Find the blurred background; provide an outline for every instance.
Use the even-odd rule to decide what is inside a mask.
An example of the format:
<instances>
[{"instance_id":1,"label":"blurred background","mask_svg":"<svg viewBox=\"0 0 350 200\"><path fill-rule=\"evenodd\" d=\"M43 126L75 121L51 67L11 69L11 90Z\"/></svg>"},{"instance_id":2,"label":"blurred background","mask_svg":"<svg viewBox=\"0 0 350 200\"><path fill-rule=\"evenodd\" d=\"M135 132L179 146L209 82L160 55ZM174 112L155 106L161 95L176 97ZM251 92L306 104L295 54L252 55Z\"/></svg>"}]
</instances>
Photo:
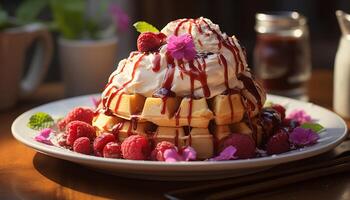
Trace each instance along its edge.
<instances>
[{"instance_id":1,"label":"blurred background","mask_svg":"<svg viewBox=\"0 0 350 200\"><path fill-rule=\"evenodd\" d=\"M246 47L249 63L252 67L252 54L255 42L255 32L254 28L255 22L255 15L258 12L275 11L297 11L306 16L308 20L308 24L310 31L310 37L313 68L333 68L334 58L339 40L340 34L339 27L334 14L337 9L341 9L350 12L350 2L346 0L318 1L319 0L266 0L262 1L250 0L240 0L236 1L226 0L219 0L215 1L209 0L128 0L116 0L115 2L122 7L129 16L131 23L140 20L146 21L160 28L166 25L169 21L180 18L195 18L200 16L204 16L210 19L214 22L220 25L221 29L229 35L235 34L245 48ZM127 56L131 50L136 49L136 39L138 34L131 26L128 31L119 35L119 41L123 43L119 45L117 60ZM61 79L61 75L57 56L56 52L52 61L45 81L57 81ZM1 0L1 6L11 14L13 14L16 8L23 1L19 0ZM51 15L48 8L43 10L40 14L39 18L44 19L49 19ZM92 5L98 3L95 1L89 1ZM94 6L89 7L94 9Z\"/></svg>"}]
</instances>

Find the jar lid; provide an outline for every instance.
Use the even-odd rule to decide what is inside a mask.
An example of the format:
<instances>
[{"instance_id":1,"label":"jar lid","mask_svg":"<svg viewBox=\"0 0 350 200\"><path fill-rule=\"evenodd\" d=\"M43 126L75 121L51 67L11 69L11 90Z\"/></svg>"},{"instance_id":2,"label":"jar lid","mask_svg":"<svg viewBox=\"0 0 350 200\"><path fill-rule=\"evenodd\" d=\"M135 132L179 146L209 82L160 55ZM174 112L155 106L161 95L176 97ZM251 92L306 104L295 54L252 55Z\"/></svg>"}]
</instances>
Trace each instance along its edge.
<instances>
[{"instance_id":1,"label":"jar lid","mask_svg":"<svg viewBox=\"0 0 350 200\"><path fill-rule=\"evenodd\" d=\"M256 13L256 21L255 30L260 33L273 32L273 31L284 30L288 30L298 28L302 26L306 25L306 18L302 15L297 12L285 11L281 12Z\"/></svg>"}]
</instances>

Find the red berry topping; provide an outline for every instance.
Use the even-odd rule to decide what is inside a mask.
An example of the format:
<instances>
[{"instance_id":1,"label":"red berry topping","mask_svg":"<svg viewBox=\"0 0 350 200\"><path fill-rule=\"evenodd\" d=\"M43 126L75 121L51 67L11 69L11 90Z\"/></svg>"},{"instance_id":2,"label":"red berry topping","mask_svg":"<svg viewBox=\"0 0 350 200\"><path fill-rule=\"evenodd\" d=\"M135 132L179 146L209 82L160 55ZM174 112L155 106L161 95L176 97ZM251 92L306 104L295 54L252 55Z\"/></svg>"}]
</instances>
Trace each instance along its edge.
<instances>
[{"instance_id":1,"label":"red berry topping","mask_svg":"<svg viewBox=\"0 0 350 200\"><path fill-rule=\"evenodd\" d=\"M114 142L110 142L106 144L103 149L103 157L110 158L122 158L121 145L120 143Z\"/></svg>"},{"instance_id":2,"label":"red berry topping","mask_svg":"<svg viewBox=\"0 0 350 200\"><path fill-rule=\"evenodd\" d=\"M283 130L282 129L280 130L268 140L266 147L267 154L271 155L273 154L277 154L289 151L290 147L289 139L289 135Z\"/></svg>"},{"instance_id":3,"label":"red berry topping","mask_svg":"<svg viewBox=\"0 0 350 200\"><path fill-rule=\"evenodd\" d=\"M93 127L89 124L85 122L79 121L72 121L67 125L66 130L67 137L66 140L66 144L71 146L77 138L83 137L87 137L91 140L93 140L95 138L96 134L94 127Z\"/></svg>"},{"instance_id":4,"label":"red berry topping","mask_svg":"<svg viewBox=\"0 0 350 200\"><path fill-rule=\"evenodd\" d=\"M148 141L149 140L145 137L140 135L133 135L131 136L130 136L124 140L121 146L123 156L125 159L136 160L145 160L149 157L150 151L150 147Z\"/></svg>"},{"instance_id":5,"label":"red berry topping","mask_svg":"<svg viewBox=\"0 0 350 200\"><path fill-rule=\"evenodd\" d=\"M235 156L241 159L251 158L255 157L256 153L256 146L254 141L250 136L243 134L234 133L221 140L221 141L219 145L219 152L223 151L226 147L231 146L235 147L237 150L235 154Z\"/></svg>"},{"instance_id":6,"label":"red berry topping","mask_svg":"<svg viewBox=\"0 0 350 200\"><path fill-rule=\"evenodd\" d=\"M111 142L115 142L116 140L115 136L113 134L109 133L104 133L96 137L96 138L93 143L93 147L95 155L98 156L102 156L102 152L107 143Z\"/></svg>"},{"instance_id":7,"label":"red berry topping","mask_svg":"<svg viewBox=\"0 0 350 200\"><path fill-rule=\"evenodd\" d=\"M137 46L138 50L142 52L146 52L157 51L161 45L165 42L166 38L166 36L162 33L157 33L149 32L145 32L140 34L137 40Z\"/></svg>"},{"instance_id":8,"label":"red berry topping","mask_svg":"<svg viewBox=\"0 0 350 200\"><path fill-rule=\"evenodd\" d=\"M79 138L74 141L73 148L74 151L80 153L89 155L91 151L90 143L90 139L87 137L81 137Z\"/></svg>"},{"instance_id":9,"label":"red berry topping","mask_svg":"<svg viewBox=\"0 0 350 200\"><path fill-rule=\"evenodd\" d=\"M154 160L163 161L165 160L163 155L165 150L170 149L175 149L175 145L172 143L167 141L163 141L158 143L157 144L155 148L152 152L151 155L151 159Z\"/></svg>"},{"instance_id":10,"label":"red berry topping","mask_svg":"<svg viewBox=\"0 0 350 200\"><path fill-rule=\"evenodd\" d=\"M65 127L69 122L74 121L81 121L85 122L89 124L92 124L92 119L93 121L94 114L92 110L88 108L77 107L70 111L64 119L58 122L58 126L60 130L64 130Z\"/></svg>"},{"instance_id":11,"label":"red berry topping","mask_svg":"<svg viewBox=\"0 0 350 200\"><path fill-rule=\"evenodd\" d=\"M285 115L286 110L282 105L278 104L273 104L272 107L274 109L280 114L281 118L281 120L285 119L286 113Z\"/></svg>"}]
</instances>

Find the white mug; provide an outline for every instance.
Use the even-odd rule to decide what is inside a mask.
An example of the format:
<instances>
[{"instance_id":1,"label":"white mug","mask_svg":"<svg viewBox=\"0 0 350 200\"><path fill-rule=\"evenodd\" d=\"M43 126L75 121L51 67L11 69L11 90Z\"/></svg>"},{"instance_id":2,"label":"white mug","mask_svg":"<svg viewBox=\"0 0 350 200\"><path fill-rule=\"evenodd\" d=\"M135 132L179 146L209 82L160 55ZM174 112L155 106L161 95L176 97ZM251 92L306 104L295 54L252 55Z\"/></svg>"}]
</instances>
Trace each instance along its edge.
<instances>
[{"instance_id":1,"label":"white mug","mask_svg":"<svg viewBox=\"0 0 350 200\"><path fill-rule=\"evenodd\" d=\"M0 32L0 110L12 107L17 101L19 96L25 96L32 93L36 89L43 79L46 74L48 67L52 57L53 47L51 35L45 26L40 24L32 24L28 25L6 29ZM27 74L22 78L23 71L27 52L29 48L33 43L35 42L34 54L33 54Z\"/></svg>"}]
</instances>

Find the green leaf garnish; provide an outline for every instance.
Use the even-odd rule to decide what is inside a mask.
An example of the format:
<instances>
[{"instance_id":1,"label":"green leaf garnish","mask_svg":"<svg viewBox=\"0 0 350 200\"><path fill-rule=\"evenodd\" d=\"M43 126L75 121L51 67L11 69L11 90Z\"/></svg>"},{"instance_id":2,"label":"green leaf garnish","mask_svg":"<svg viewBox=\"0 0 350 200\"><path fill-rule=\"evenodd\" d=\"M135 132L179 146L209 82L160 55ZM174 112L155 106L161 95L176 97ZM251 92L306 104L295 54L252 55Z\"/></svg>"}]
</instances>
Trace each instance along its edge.
<instances>
[{"instance_id":1,"label":"green leaf garnish","mask_svg":"<svg viewBox=\"0 0 350 200\"><path fill-rule=\"evenodd\" d=\"M41 130L45 128L48 128L54 125L54 121L52 117L48 114L43 112L38 112L31 116L27 125L30 128L36 130Z\"/></svg>"},{"instance_id":2,"label":"green leaf garnish","mask_svg":"<svg viewBox=\"0 0 350 200\"><path fill-rule=\"evenodd\" d=\"M300 127L306 129L310 129L315 132L318 133L324 130L324 127L321 125L317 123L313 123L305 122L307 123L303 123Z\"/></svg>"},{"instance_id":3,"label":"green leaf garnish","mask_svg":"<svg viewBox=\"0 0 350 200\"><path fill-rule=\"evenodd\" d=\"M144 21L140 21L133 24L133 25L136 29L137 31L141 33L146 32L152 32L157 33L160 31L157 28L150 24Z\"/></svg>"}]
</instances>

